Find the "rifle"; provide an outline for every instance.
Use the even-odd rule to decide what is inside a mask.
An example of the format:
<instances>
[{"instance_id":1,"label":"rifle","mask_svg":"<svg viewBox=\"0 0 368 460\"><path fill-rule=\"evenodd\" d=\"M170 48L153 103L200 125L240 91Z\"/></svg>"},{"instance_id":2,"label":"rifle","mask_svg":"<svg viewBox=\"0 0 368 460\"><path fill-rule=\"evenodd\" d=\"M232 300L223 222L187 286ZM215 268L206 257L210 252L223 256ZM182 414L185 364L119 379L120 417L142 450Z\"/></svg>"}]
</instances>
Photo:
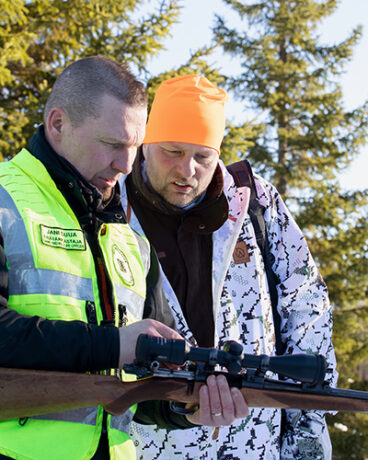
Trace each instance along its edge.
<instances>
[{"instance_id":1,"label":"rifle","mask_svg":"<svg viewBox=\"0 0 368 460\"><path fill-rule=\"evenodd\" d=\"M368 392L363 391L331 388L324 380L326 369L326 362L324 356L312 354L302 354L279 356L255 355L242 354L242 346L234 341L227 342L222 351L215 348L191 348L184 340L172 340L140 335L136 347L136 358L133 364L122 366L125 371L138 377L136 381L122 382L117 376L17 369L0 368L0 420L27 417L60 411L92 406L101 404L109 414L121 415L134 404L148 400L163 400L195 404L199 402L199 389L210 374L224 374L230 385L240 388L249 406L254 407L290 408L310 410L368 412ZM267 372L278 373L279 377L292 379L297 382L292 382L266 377ZM171 363L179 367L176 369L163 367L159 363ZM173 403L172 409L180 413L189 413ZM216 370L220 366L226 370Z\"/></svg>"}]
</instances>

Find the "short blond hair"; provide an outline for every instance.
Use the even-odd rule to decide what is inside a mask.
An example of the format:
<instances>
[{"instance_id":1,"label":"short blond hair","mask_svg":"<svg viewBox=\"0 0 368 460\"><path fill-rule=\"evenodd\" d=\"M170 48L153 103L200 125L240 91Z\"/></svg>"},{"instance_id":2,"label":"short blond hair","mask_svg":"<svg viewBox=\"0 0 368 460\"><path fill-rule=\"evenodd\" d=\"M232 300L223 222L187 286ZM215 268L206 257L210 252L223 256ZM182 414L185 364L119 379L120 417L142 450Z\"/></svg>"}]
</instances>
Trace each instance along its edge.
<instances>
[{"instance_id":1,"label":"short blond hair","mask_svg":"<svg viewBox=\"0 0 368 460\"><path fill-rule=\"evenodd\" d=\"M45 124L51 108L57 107L61 107L66 113L74 126L78 126L88 117L95 117L99 115L100 101L103 95L107 94L113 96L131 106L147 107L147 96L145 87L130 71L126 64L120 63L104 56L99 55L95 56L87 57L74 62L64 69L53 85L52 90L46 103L43 116Z\"/></svg>"}]
</instances>

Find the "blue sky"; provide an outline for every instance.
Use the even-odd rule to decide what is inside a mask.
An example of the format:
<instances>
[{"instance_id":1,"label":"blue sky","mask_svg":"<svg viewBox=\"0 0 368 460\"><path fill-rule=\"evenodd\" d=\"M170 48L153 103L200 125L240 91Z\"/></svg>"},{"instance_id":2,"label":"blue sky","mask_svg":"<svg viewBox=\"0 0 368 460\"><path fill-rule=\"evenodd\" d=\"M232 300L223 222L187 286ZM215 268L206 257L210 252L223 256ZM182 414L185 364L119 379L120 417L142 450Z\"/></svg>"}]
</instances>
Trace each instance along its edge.
<instances>
[{"instance_id":1,"label":"blue sky","mask_svg":"<svg viewBox=\"0 0 368 460\"><path fill-rule=\"evenodd\" d=\"M346 68L346 72L341 79L344 96L344 102L347 109L352 109L362 104L368 97L368 0L341 0L335 14L323 21L320 32L321 40L330 44L337 43L345 39L354 27L359 24L363 25L363 36L359 44L355 49L353 58ZM150 71L154 74L171 69L187 61L191 53L199 47L210 43L211 37L211 27L213 23L215 13L222 15L229 21L235 25L239 21L238 16L220 0L183 0L184 7L179 23L172 28L172 37L164 43L168 51L161 52L157 58L153 58L149 66ZM368 188L368 146L366 146L348 170L341 175L341 183L346 189ZM243 116L241 106L233 102L228 105L227 116L231 119L238 119ZM218 55L210 61L224 67L229 66L231 60Z\"/></svg>"}]
</instances>

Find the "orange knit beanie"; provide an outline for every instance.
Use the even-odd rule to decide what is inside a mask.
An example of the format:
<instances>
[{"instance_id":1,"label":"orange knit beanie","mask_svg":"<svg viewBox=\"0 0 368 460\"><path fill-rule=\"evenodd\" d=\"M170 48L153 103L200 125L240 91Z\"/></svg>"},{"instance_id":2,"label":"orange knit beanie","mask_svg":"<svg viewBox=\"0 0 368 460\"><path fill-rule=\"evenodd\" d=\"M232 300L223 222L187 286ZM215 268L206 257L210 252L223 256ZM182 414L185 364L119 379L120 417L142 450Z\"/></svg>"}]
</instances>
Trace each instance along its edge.
<instances>
[{"instance_id":1,"label":"orange knit beanie","mask_svg":"<svg viewBox=\"0 0 368 460\"><path fill-rule=\"evenodd\" d=\"M219 152L224 133L225 123L225 103L228 99L226 91L215 86L206 78L198 75L187 75L172 78L163 82L157 90L153 101L146 128L144 143L171 142L180 142L200 145L212 148Z\"/></svg>"}]
</instances>

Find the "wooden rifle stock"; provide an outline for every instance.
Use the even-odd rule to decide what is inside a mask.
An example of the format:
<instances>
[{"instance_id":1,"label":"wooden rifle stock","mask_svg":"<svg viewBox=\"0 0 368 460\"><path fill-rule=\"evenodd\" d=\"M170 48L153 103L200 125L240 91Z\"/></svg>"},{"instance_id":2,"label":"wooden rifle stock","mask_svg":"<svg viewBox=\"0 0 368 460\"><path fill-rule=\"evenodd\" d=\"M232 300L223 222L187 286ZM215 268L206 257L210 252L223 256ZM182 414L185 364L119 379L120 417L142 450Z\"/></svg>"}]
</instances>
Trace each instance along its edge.
<instances>
[{"instance_id":1,"label":"wooden rifle stock","mask_svg":"<svg viewBox=\"0 0 368 460\"><path fill-rule=\"evenodd\" d=\"M199 387L204 383L198 382L190 383L187 379L150 377L131 382L121 382L117 377L111 376L62 372L29 370L0 368L0 420L5 420L45 414L54 412L98 405L102 405L108 412L114 415L121 415L133 404L149 400L171 400L180 402L193 403L198 402ZM292 408L311 410L346 411L368 412L368 392L336 389L316 389L296 391L289 385L282 382L276 382L268 388L252 384L240 389L250 407Z\"/></svg>"}]
</instances>

